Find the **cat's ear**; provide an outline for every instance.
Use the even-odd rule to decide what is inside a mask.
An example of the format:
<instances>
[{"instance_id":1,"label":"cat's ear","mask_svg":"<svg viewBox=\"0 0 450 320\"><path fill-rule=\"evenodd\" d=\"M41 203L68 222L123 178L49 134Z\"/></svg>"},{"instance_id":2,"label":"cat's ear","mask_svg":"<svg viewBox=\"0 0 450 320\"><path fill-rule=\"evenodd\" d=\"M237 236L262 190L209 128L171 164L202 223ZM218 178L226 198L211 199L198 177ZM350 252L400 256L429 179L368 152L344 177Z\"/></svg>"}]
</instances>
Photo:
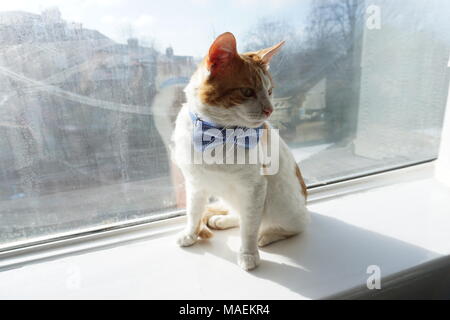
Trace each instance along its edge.
<instances>
[{"instance_id":1,"label":"cat's ear","mask_svg":"<svg viewBox=\"0 0 450 320\"><path fill-rule=\"evenodd\" d=\"M229 32L226 32L219 36L210 47L207 59L207 67L209 71L213 74L230 64L234 58L238 57L236 46L236 40L233 34Z\"/></svg>"},{"instance_id":2,"label":"cat's ear","mask_svg":"<svg viewBox=\"0 0 450 320\"><path fill-rule=\"evenodd\" d=\"M269 48L263 49L257 52L263 63L268 66L269 65L271 60L280 50L285 43L285 41L281 41L281 42Z\"/></svg>"}]
</instances>

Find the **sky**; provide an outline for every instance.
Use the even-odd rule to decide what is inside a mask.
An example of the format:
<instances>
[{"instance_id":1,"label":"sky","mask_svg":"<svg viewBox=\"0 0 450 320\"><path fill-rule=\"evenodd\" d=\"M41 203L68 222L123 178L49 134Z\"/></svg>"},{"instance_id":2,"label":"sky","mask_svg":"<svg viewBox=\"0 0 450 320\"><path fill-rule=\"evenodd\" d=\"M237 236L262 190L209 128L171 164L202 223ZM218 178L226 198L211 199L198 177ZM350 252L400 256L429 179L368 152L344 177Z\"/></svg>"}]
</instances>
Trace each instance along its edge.
<instances>
[{"instance_id":1,"label":"sky","mask_svg":"<svg viewBox=\"0 0 450 320\"><path fill-rule=\"evenodd\" d=\"M235 34L239 42L256 23L259 18L272 18L286 20L299 30L307 15L310 0L206 0L59 0L15 0L13 1L1 1L0 6L0 12L16 10L38 13L47 8L58 7L62 14L63 19L73 22L81 22L85 28L98 30L107 36L118 42L125 42L129 36L134 36L148 43L153 40L158 50L163 50L168 46L173 46L175 54L182 55L204 56L214 38L224 32L229 31Z\"/></svg>"}]
</instances>

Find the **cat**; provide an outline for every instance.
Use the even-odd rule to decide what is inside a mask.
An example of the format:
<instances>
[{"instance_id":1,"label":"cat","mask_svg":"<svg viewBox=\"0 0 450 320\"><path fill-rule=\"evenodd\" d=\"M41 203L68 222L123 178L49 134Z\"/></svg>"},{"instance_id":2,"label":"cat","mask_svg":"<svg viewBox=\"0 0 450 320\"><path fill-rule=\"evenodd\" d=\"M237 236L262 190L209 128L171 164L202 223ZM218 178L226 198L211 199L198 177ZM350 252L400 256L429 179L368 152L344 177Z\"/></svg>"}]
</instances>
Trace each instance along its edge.
<instances>
[{"instance_id":1,"label":"cat","mask_svg":"<svg viewBox=\"0 0 450 320\"><path fill-rule=\"evenodd\" d=\"M283 45L284 41L272 47L257 51L239 54L236 47L236 39L232 33L227 32L221 35L215 40L185 89L186 99L177 117L172 138L172 157L181 169L186 181L187 225L176 241L182 247L192 246L200 238L208 238L212 236L212 229L221 230L240 226L241 246L238 256L238 263L241 268L248 271L258 267L260 260L258 248L303 232L310 221L310 214L306 207L307 190L299 168L289 148L279 136L276 130L271 130L267 122L274 109L271 101L273 82L269 72L270 61ZM235 128L266 129L270 139L279 138L279 149L278 170L275 174L267 175L261 174L261 163L255 164L202 163L198 164L182 160L189 158L186 154L205 152L202 148L193 148L192 143L199 122L218 129ZM208 208L208 202L211 196L221 200L221 206L217 208ZM236 146L245 149L246 145Z\"/></svg>"}]
</instances>

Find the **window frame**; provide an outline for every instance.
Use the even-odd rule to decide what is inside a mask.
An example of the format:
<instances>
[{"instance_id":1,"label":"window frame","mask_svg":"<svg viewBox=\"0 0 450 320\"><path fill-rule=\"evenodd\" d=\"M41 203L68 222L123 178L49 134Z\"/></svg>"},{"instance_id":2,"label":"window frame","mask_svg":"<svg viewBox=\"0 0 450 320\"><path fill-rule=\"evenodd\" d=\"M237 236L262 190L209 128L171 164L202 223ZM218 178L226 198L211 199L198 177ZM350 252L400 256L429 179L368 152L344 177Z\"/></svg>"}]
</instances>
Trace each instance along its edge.
<instances>
[{"instance_id":1,"label":"window frame","mask_svg":"<svg viewBox=\"0 0 450 320\"><path fill-rule=\"evenodd\" d=\"M130 221L126 223L118 223L69 234L62 234L47 237L38 241L31 241L22 245L18 244L10 248L0 249L0 272L5 269L51 258L60 257L75 253L86 252L121 244L140 239L148 238L165 233L181 230L186 221L185 209L169 212L165 218L161 220L161 215ZM406 167L393 169L326 185L308 188L309 194L308 203L312 203L329 200L334 198L404 182L420 179L433 178L438 161L432 160L427 162L416 164ZM450 187L450 179L448 182Z\"/></svg>"}]
</instances>

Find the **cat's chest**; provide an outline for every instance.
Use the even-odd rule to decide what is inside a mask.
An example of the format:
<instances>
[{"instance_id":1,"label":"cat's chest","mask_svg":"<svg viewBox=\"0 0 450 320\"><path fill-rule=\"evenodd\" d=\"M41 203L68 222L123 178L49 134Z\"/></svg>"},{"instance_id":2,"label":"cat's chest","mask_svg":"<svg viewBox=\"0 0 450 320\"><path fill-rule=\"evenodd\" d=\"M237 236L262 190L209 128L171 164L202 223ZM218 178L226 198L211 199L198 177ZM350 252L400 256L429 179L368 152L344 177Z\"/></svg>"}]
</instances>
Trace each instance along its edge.
<instances>
[{"instance_id":1,"label":"cat's chest","mask_svg":"<svg viewBox=\"0 0 450 320\"><path fill-rule=\"evenodd\" d=\"M199 185L206 187L213 194L220 195L239 192L236 190L261 183L261 180L266 178L259 174L258 168L247 165L204 165L194 165L189 167L186 179L199 183Z\"/></svg>"}]
</instances>

